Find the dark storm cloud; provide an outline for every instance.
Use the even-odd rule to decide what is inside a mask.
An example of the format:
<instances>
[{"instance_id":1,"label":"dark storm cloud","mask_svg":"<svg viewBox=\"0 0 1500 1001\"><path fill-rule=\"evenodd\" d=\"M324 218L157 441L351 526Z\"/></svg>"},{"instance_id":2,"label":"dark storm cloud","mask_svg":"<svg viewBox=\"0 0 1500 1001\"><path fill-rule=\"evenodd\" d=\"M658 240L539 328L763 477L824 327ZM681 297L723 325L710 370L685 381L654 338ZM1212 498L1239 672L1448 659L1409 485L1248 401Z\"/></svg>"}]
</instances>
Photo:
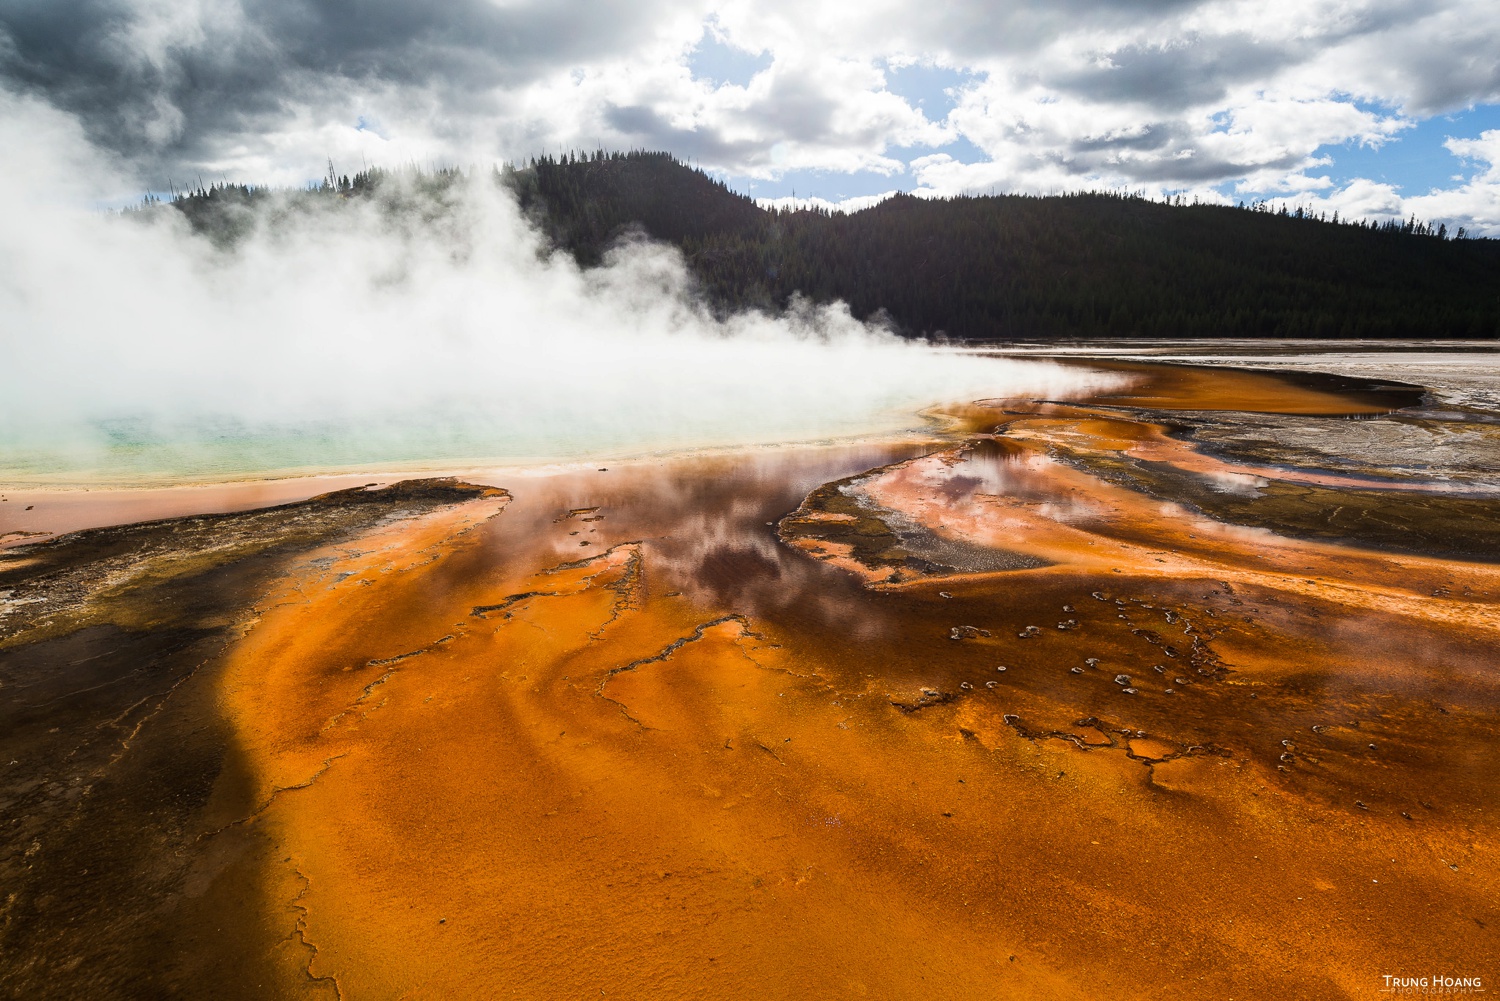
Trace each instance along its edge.
<instances>
[{"instance_id":1,"label":"dark storm cloud","mask_svg":"<svg viewBox=\"0 0 1500 1001\"><path fill-rule=\"evenodd\" d=\"M9 83L39 94L56 106L78 114L91 137L113 151L133 155L170 140L189 146L202 126L232 132L277 109L276 86L285 70L274 47L244 35L214 38L198 48L169 48L164 62L153 62L132 48L126 38L138 21L129 6L109 0L34 1L0 7L0 30L7 38L0 68Z\"/></svg>"},{"instance_id":2,"label":"dark storm cloud","mask_svg":"<svg viewBox=\"0 0 1500 1001\"><path fill-rule=\"evenodd\" d=\"M1158 125L1140 136L1099 137L1068 142L1061 148L1033 153L1036 166L1048 166L1073 177L1125 176L1133 183L1164 185L1168 187L1214 184L1239 178L1259 170L1293 170L1305 159L1301 154L1285 153L1250 162L1205 155L1193 146L1190 136L1180 130Z\"/></svg>"},{"instance_id":3,"label":"dark storm cloud","mask_svg":"<svg viewBox=\"0 0 1500 1001\"><path fill-rule=\"evenodd\" d=\"M929 47L962 58L982 60L1004 54L1028 52L1066 32L1083 26L1100 31L1147 24L1202 5L1203 0L1056 0L1047 4L997 3L993 0L965 0L958 2L925 5L913 11L912 21L902 29Z\"/></svg>"},{"instance_id":4,"label":"dark storm cloud","mask_svg":"<svg viewBox=\"0 0 1500 1001\"><path fill-rule=\"evenodd\" d=\"M753 116L762 126L769 126L796 141L815 143L826 138L834 131L833 120L839 106L836 96L801 75L779 74L773 78L769 98L754 109Z\"/></svg>"},{"instance_id":5,"label":"dark storm cloud","mask_svg":"<svg viewBox=\"0 0 1500 1001\"><path fill-rule=\"evenodd\" d=\"M1071 148L1078 153L1115 150L1152 151L1158 150L1180 138L1181 131L1168 125L1158 123L1144 126L1126 133L1084 138L1073 143Z\"/></svg>"},{"instance_id":6,"label":"dark storm cloud","mask_svg":"<svg viewBox=\"0 0 1500 1001\"><path fill-rule=\"evenodd\" d=\"M1264 77L1302 58L1301 45L1267 46L1241 34L1208 39L1192 38L1167 46L1125 45L1108 53L1108 64L1084 71L1061 72L1044 82L1054 88L1096 100L1141 103L1156 109L1174 111L1222 100L1232 85Z\"/></svg>"},{"instance_id":7,"label":"dark storm cloud","mask_svg":"<svg viewBox=\"0 0 1500 1001\"><path fill-rule=\"evenodd\" d=\"M274 126L300 104L333 100L352 85L388 85L434 92L446 106L474 105L476 94L500 86L522 84L550 71L627 50L649 34L660 4L620 4L567 0L502 7L485 0L419 4L390 0L249 0L209 4L183 29L157 23L165 16L124 0L9 0L0 5L0 78L79 116L90 136L106 148L134 157L200 155L216 138Z\"/></svg>"},{"instance_id":8,"label":"dark storm cloud","mask_svg":"<svg viewBox=\"0 0 1500 1001\"><path fill-rule=\"evenodd\" d=\"M1346 12L1341 23L1330 25L1316 38L1316 46L1298 46L1302 56L1311 57L1318 47L1324 49L1347 44L1362 49L1366 79L1384 86L1383 103L1400 105L1407 114L1423 116L1450 112L1477 103L1500 102L1500 47L1497 43L1494 18L1477 17L1460 2L1412 3L1401 0L1385 0Z\"/></svg>"},{"instance_id":9,"label":"dark storm cloud","mask_svg":"<svg viewBox=\"0 0 1500 1001\"><path fill-rule=\"evenodd\" d=\"M1449 39L1448 44L1427 50L1404 53L1401 59L1407 74L1415 84L1406 110L1414 114L1429 115L1449 112L1477 103L1500 103L1500 48L1493 37L1480 35Z\"/></svg>"},{"instance_id":10,"label":"dark storm cloud","mask_svg":"<svg viewBox=\"0 0 1500 1001\"><path fill-rule=\"evenodd\" d=\"M626 139L629 144L652 149L667 149L686 159L699 159L711 162L757 162L766 156L764 144L758 141L726 141L715 129L686 129L674 126L653 109L639 106L608 106L603 115L605 123Z\"/></svg>"},{"instance_id":11,"label":"dark storm cloud","mask_svg":"<svg viewBox=\"0 0 1500 1001\"><path fill-rule=\"evenodd\" d=\"M801 143L809 147L869 147L883 144L889 124L878 117L861 122L838 121L842 95L801 72L781 70L772 74L764 98L713 121L700 123L690 129L678 127L652 108L641 106L609 106L602 115L605 123L633 144L672 150L679 155L718 164L732 163L748 169L772 167L772 147L779 142ZM724 133L754 134L754 139L728 140Z\"/></svg>"},{"instance_id":12,"label":"dark storm cloud","mask_svg":"<svg viewBox=\"0 0 1500 1001\"><path fill-rule=\"evenodd\" d=\"M1196 155L1184 157L1168 157L1134 160L1129 165L1128 175L1133 183L1158 184L1170 187L1185 185L1214 184L1238 179L1256 171L1267 170L1291 171L1301 166L1305 158L1301 153L1289 153L1252 162L1246 162Z\"/></svg>"}]
</instances>

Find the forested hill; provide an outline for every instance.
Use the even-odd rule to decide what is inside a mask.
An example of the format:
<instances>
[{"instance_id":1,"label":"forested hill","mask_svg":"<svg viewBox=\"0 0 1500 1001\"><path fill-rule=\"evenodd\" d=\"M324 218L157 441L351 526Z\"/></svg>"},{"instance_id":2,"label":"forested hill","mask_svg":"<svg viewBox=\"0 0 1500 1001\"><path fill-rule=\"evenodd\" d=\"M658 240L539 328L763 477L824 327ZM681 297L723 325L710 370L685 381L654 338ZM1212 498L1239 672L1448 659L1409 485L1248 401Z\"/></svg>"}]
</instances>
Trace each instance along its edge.
<instances>
[{"instance_id":1,"label":"forested hill","mask_svg":"<svg viewBox=\"0 0 1500 1001\"><path fill-rule=\"evenodd\" d=\"M1414 224L1376 228L1231 207L1163 204L1134 197L1104 194L1034 197L1010 195L939 200L898 196L854 214L765 210L663 153L539 161L511 175L524 204L536 208L557 241L591 264L620 229L634 221L652 235L679 245L713 301L726 306L779 306L796 290L817 300L844 299L860 317L885 308L902 329L961 338L1099 336L1500 337L1500 240L1444 239Z\"/></svg>"},{"instance_id":2,"label":"forested hill","mask_svg":"<svg viewBox=\"0 0 1500 1001\"><path fill-rule=\"evenodd\" d=\"M1500 337L1500 240L1451 238L1415 222L1377 226L1343 223L1249 208L1164 204L1121 194L967 197L942 200L897 196L861 212L769 211L664 153L630 153L544 159L500 175L557 243L591 266L631 226L680 247L710 300L719 308L780 308L795 291L818 301L843 299L860 318L884 309L902 332L968 339L1086 337ZM335 179L322 190L351 196L378 185Z\"/></svg>"}]
</instances>

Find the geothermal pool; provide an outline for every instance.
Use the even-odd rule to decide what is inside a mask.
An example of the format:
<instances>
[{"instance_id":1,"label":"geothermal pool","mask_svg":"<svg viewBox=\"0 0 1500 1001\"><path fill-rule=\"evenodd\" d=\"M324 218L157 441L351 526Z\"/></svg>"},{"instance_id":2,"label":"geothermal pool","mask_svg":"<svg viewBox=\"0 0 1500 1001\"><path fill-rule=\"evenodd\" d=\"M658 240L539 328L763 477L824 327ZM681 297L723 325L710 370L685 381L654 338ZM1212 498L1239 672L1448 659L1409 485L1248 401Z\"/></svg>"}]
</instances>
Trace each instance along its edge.
<instances>
[{"instance_id":1,"label":"geothermal pool","mask_svg":"<svg viewBox=\"0 0 1500 1001\"><path fill-rule=\"evenodd\" d=\"M365 489L361 480L299 504L251 509L243 487L136 497L138 516L190 516L12 545L0 557L0 693L6 943L0 981L13 996L477 997L1354 998L1379 995L1385 975L1493 976L1500 892L1495 839L1500 757L1500 513L1492 484L1500 423L1482 393L1275 370L1094 361L1131 379L1063 402L1014 397L948 406L928 434L525 470ZM125 495L97 493L44 531L104 525ZM34 488L4 495L37 518L64 495Z\"/></svg>"}]
</instances>

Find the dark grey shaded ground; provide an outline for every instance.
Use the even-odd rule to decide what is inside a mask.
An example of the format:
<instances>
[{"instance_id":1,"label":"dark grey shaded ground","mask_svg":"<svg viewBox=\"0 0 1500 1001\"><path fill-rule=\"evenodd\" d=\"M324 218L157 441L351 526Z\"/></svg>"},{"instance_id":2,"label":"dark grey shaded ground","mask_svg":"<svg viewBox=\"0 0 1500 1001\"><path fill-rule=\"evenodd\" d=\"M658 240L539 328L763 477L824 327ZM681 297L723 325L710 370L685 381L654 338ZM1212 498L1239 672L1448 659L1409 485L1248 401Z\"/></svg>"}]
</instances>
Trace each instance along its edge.
<instances>
[{"instance_id":1,"label":"dark grey shaded ground","mask_svg":"<svg viewBox=\"0 0 1500 1001\"><path fill-rule=\"evenodd\" d=\"M264 997L273 952L301 947L259 916L252 858L265 849L251 830L210 830L201 813L216 785L232 797L240 777L231 735L216 711L217 656L256 615L255 603L299 554L387 520L408 517L485 494L486 489L448 481L412 481L381 490L351 490L265 510L93 530L0 554L0 815L0 996L18 998ZM229 936L221 916L236 911L249 919Z\"/></svg>"}]
</instances>

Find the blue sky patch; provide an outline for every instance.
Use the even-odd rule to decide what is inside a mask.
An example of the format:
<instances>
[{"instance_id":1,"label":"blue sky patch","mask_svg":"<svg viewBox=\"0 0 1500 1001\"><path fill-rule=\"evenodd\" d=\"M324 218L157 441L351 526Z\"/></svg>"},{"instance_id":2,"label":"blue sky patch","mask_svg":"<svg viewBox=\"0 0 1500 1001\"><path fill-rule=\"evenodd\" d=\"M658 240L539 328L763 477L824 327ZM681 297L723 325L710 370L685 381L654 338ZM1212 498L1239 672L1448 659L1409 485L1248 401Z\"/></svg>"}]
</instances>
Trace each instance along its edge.
<instances>
[{"instance_id":1,"label":"blue sky patch","mask_svg":"<svg viewBox=\"0 0 1500 1001\"><path fill-rule=\"evenodd\" d=\"M969 70L957 70L917 63L898 68L887 65L884 70L887 90L903 98L911 105L920 109L930 121L941 122L958 102L947 91L960 89L978 75Z\"/></svg>"},{"instance_id":2,"label":"blue sky patch","mask_svg":"<svg viewBox=\"0 0 1500 1001\"><path fill-rule=\"evenodd\" d=\"M984 163L990 158L966 137L961 135L957 139L943 146L933 146L919 144L908 147L900 147L901 154L909 161L920 157L942 152L958 161L966 163Z\"/></svg>"},{"instance_id":3,"label":"blue sky patch","mask_svg":"<svg viewBox=\"0 0 1500 1001\"><path fill-rule=\"evenodd\" d=\"M716 87L727 85L746 86L755 75L772 65L772 57L769 52L753 53L730 45L717 39L711 31L705 31L703 37L688 56L687 65L693 77L710 82Z\"/></svg>"},{"instance_id":4,"label":"blue sky patch","mask_svg":"<svg viewBox=\"0 0 1500 1001\"><path fill-rule=\"evenodd\" d=\"M1332 164L1308 172L1314 176L1328 175L1340 188L1358 177L1390 184L1405 196L1423 195L1434 189L1446 189L1458 186L1474 171L1444 147L1447 138L1472 139L1487 130L1500 128L1500 105L1481 105L1470 109L1424 120L1396 134L1380 148L1362 147L1356 142L1319 147L1315 155L1333 158Z\"/></svg>"}]
</instances>

